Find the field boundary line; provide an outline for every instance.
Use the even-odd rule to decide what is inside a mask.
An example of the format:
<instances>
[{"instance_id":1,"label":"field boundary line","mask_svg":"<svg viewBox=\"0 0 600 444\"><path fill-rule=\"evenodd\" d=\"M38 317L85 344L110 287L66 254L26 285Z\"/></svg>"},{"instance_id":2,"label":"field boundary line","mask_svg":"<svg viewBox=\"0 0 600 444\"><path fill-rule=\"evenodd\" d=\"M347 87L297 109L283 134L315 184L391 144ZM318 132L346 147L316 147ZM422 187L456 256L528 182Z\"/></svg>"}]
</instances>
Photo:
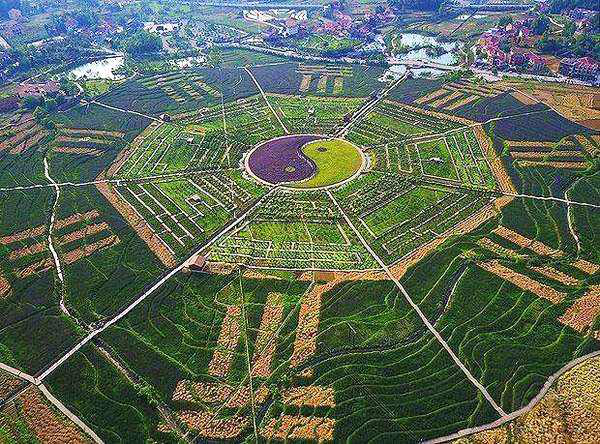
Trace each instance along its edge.
<instances>
[{"instance_id":1,"label":"field boundary line","mask_svg":"<svg viewBox=\"0 0 600 444\"><path fill-rule=\"evenodd\" d=\"M464 365L426 317L418 306L409 295L404 287L396 277L391 272L389 268L370 246L341 207L331 192L327 190L327 193L346 221L357 237L361 242L365 248L372 256L398 288L411 306L417 313L426 326L450 356L455 363L462 371L473 385L479 390L492 406L497 411L501 418L507 415L504 411L495 401L484 386L476 379Z\"/></svg>"},{"instance_id":2,"label":"field boundary line","mask_svg":"<svg viewBox=\"0 0 600 444\"><path fill-rule=\"evenodd\" d=\"M224 172L235 171L241 171L241 167L232 167L228 168L202 169L196 169L186 170L170 173L147 176L103 179L83 182L60 182L53 184L38 184L22 186L8 187L0 187L0 192L25 191L36 189L48 188L57 186L60 187L76 187L93 186L99 184L107 184L105 183L115 184L118 186L124 183L132 183L156 181L173 178L184 177L202 174L208 175L212 175Z\"/></svg>"},{"instance_id":3,"label":"field boundary line","mask_svg":"<svg viewBox=\"0 0 600 444\"><path fill-rule=\"evenodd\" d=\"M51 403L81 429L91 437L94 442L98 444L104 444L103 440L88 426L77 416L68 409L65 405L52 395L40 380L28 374L17 369L2 363L0 363L0 369L21 379L29 382L38 388L48 400ZM26 388L18 394L21 394L28 389Z\"/></svg>"},{"instance_id":4,"label":"field boundary line","mask_svg":"<svg viewBox=\"0 0 600 444\"><path fill-rule=\"evenodd\" d=\"M486 431L500 426L506 423L516 419L532 410L547 393L557 379L575 367L592 358L600 356L600 350L599 350L575 359L566 364L560 369L549 377L540 391L527 405L511 413L506 415L491 423L476 427L463 429L459 431L449 435L424 441L423 444L436 444L448 442L480 432Z\"/></svg>"},{"instance_id":5,"label":"field boundary line","mask_svg":"<svg viewBox=\"0 0 600 444\"><path fill-rule=\"evenodd\" d=\"M39 384L38 387L47 399L50 402L60 411L87 434L95 443L100 444L104 444L104 441L88 426L77 416L73 413L59 400L51 394L44 384Z\"/></svg>"},{"instance_id":6,"label":"field boundary line","mask_svg":"<svg viewBox=\"0 0 600 444\"><path fill-rule=\"evenodd\" d=\"M189 260L211 246L240 223L256 208L265 200L278 189L275 187L260 198L240 216L228 224L219 232L214 235L209 241L198 248L184 261L170 271L135 300L99 328L91 331L78 343L43 372L40 375L37 380L42 381L73 355L85 346L95 337L119 321L162 286L166 282L186 267Z\"/></svg>"},{"instance_id":7,"label":"field boundary line","mask_svg":"<svg viewBox=\"0 0 600 444\"><path fill-rule=\"evenodd\" d=\"M249 75L258 88L260 93L267 104L272 113L276 118L280 124L286 134L291 134L287 128L268 100L268 99L262 87L248 67L244 67L244 69Z\"/></svg>"}]
</instances>

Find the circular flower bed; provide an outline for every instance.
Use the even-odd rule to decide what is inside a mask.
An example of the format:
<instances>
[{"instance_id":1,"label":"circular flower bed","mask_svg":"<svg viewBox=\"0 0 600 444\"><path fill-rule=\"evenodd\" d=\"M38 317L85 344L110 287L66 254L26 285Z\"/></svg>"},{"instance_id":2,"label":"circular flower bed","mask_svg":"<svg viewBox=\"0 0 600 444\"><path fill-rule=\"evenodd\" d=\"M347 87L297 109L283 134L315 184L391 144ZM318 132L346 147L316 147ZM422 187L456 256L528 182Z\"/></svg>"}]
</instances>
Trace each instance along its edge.
<instances>
[{"instance_id":1,"label":"circular flower bed","mask_svg":"<svg viewBox=\"0 0 600 444\"><path fill-rule=\"evenodd\" d=\"M295 182L301 181L309 178L315 174L316 170L316 165L303 153L301 148L309 142L320 139L320 136L312 135L293 135L282 137L265 142L257 147L250 155L247 162L248 167L254 175L260 179L273 185L277 184Z\"/></svg>"}]
</instances>

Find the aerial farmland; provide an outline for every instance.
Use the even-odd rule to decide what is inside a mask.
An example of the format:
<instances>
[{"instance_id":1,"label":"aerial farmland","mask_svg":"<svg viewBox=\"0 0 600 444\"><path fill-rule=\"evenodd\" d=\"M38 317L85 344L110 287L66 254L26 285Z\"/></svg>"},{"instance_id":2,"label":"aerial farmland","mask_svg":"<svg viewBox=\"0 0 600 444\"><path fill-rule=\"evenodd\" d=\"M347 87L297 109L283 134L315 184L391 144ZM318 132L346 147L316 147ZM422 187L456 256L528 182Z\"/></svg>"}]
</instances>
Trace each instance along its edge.
<instances>
[{"instance_id":1,"label":"aerial farmland","mask_svg":"<svg viewBox=\"0 0 600 444\"><path fill-rule=\"evenodd\" d=\"M598 8L583 1L528 4L417 2L410 7L399 1L233 2L120 2L81 0L36 2L10 0L0 22L0 46L4 47L0 94L0 443L444 443L600 443L600 110L600 59ZM562 48L552 53L548 39Z\"/></svg>"}]
</instances>

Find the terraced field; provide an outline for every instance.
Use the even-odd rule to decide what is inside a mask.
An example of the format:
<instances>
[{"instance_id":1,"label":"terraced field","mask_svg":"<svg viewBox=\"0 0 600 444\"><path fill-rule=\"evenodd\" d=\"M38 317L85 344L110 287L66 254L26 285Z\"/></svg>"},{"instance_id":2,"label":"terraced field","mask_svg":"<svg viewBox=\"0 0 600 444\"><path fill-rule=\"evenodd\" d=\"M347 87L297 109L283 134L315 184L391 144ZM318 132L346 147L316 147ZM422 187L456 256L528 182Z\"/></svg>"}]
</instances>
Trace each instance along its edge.
<instances>
[{"instance_id":1,"label":"terraced field","mask_svg":"<svg viewBox=\"0 0 600 444\"><path fill-rule=\"evenodd\" d=\"M76 441L139 443L152 442L441 442L524 415L537 415L534 408L552 375L600 351L600 136L540 105L524 105L509 82L491 84L467 78L451 81L416 78L386 81L383 68L325 63L298 63L273 55L249 59L247 50L231 49L218 67L185 69L133 76L86 104L50 116L56 125L51 131L25 115L0 132L0 350L0 399L18 395L0 409L0 441L33 442L41 436ZM46 414L53 433L43 434L38 420ZM47 388L64 409L35 386ZM239 66L252 59L257 65Z\"/></svg>"}]
</instances>

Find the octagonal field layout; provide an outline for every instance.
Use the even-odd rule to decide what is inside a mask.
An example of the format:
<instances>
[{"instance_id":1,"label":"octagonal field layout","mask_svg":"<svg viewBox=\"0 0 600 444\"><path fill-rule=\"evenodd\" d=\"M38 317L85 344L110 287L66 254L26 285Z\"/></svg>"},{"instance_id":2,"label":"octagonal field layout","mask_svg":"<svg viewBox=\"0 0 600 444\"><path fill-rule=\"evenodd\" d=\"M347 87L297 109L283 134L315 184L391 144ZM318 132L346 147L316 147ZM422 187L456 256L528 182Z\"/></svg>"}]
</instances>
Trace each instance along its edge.
<instances>
[{"instance_id":1,"label":"octagonal field layout","mask_svg":"<svg viewBox=\"0 0 600 444\"><path fill-rule=\"evenodd\" d=\"M365 158L361 151L354 145L346 140L318 135L289 135L270 140L259 145L247 156L245 163L246 169L251 175L260 181L271 185L284 185L291 188L306 189L325 188L344 183L359 174L365 162Z\"/></svg>"}]
</instances>

